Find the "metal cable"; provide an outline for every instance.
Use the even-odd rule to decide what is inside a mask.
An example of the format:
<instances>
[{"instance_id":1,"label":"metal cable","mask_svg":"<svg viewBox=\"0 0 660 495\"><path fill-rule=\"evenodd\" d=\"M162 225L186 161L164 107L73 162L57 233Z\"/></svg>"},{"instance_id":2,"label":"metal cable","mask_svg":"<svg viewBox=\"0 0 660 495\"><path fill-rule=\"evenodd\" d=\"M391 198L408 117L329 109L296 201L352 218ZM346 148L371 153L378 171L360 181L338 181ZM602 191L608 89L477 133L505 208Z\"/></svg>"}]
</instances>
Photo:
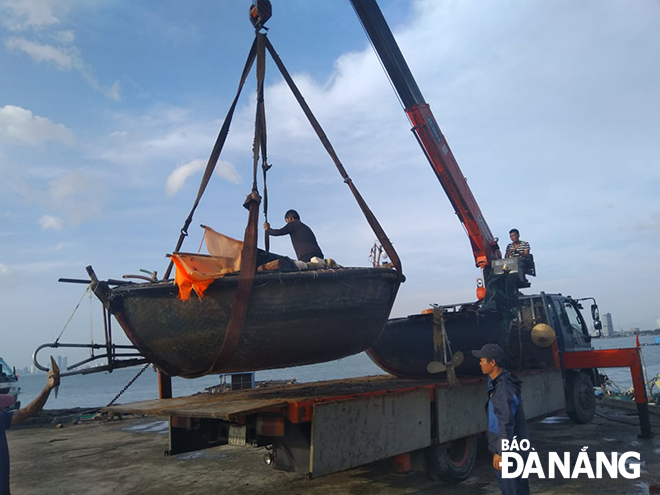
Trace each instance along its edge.
<instances>
[{"instance_id":1,"label":"metal cable","mask_svg":"<svg viewBox=\"0 0 660 495\"><path fill-rule=\"evenodd\" d=\"M58 343L61 337L68 326L80 305L85 296L90 290L90 286L87 286L86 290L83 293L81 297L64 326L57 338L55 339L55 343Z\"/></svg>"}]
</instances>

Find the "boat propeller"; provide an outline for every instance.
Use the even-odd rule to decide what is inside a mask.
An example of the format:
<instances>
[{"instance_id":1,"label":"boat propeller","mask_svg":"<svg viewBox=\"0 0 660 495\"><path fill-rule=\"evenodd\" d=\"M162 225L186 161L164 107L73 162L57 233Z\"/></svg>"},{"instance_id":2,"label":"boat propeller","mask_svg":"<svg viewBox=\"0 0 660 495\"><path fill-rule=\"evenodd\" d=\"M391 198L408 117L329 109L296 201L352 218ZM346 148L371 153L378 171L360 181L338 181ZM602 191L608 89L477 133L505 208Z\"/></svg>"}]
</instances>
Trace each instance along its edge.
<instances>
[{"instance_id":1,"label":"boat propeller","mask_svg":"<svg viewBox=\"0 0 660 495\"><path fill-rule=\"evenodd\" d=\"M435 374L439 373L446 372L448 368L455 368L461 365L464 361L464 356L462 352L458 351L459 352L454 353L450 362L446 364L440 361L435 360L428 363L426 368L428 373Z\"/></svg>"}]
</instances>

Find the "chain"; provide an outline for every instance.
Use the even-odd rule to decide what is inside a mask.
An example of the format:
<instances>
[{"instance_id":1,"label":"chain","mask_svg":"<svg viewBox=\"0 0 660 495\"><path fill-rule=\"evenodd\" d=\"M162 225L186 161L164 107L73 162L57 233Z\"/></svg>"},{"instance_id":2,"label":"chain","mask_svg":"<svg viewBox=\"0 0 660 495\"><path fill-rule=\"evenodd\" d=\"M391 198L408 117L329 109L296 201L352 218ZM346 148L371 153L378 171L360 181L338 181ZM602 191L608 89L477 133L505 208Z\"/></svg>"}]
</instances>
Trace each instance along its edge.
<instances>
[{"instance_id":1,"label":"chain","mask_svg":"<svg viewBox=\"0 0 660 495\"><path fill-rule=\"evenodd\" d=\"M147 363L137 374L136 376L132 378L114 398L110 401L106 407L108 407L112 406L129 387L136 381L151 364Z\"/></svg>"}]
</instances>

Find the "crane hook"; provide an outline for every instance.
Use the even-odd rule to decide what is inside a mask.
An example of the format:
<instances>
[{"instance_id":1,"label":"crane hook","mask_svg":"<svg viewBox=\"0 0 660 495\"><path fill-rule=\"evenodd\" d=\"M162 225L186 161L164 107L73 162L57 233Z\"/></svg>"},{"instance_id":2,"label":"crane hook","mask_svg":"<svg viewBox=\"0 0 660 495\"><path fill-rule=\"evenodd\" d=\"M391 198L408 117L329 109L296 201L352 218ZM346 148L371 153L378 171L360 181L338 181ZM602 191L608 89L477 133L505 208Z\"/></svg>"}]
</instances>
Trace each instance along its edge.
<instances>
[{"instance_id":1,"label":"crane hook","mask_svg":"<svg viewBox=\"0 0 660 495\"><path fill-rule=\"evenodd\" d=\"M249 10L249 17L251 22L257 31L262 28L269 29L264 27L264 25L272 15L272 6L270 0L254 0Z\"/></svg>"}]
</instances>

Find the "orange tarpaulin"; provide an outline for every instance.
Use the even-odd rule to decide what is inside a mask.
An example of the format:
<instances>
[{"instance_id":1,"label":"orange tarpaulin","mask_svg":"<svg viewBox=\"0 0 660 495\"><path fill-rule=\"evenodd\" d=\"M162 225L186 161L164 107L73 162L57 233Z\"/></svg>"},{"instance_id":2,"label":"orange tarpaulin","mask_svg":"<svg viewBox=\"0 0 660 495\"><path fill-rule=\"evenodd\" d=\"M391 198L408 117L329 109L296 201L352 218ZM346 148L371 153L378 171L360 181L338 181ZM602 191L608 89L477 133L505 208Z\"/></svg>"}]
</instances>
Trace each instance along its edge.
<instances>
[{"instance_id":1,"label":"orange tarpaulin","mask_svg":"<svg viewBox=\"0 0 660 495\"><path fill-rule=\"evenodd\" d=\"M179 288L179 298L184 301L188 299L193 289L201 300L203 293L214 280L227 274L239 271L243 242L237 240L219 233L208 227L205 227L206 242L210 255L183 253L176 253L170 256L176 268L175 282Z\"/></svg>"}]
</instances>

